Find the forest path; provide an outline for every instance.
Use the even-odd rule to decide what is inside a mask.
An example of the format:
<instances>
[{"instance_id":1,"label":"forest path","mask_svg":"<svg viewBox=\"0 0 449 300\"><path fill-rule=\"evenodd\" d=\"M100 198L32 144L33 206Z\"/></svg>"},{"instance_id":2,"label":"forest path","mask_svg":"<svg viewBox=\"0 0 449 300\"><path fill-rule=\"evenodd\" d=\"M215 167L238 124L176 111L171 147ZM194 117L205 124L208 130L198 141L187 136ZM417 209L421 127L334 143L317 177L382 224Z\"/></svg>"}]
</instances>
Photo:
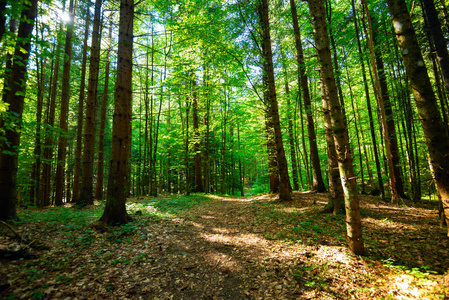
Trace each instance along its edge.
<instances>
[{"instance_id":1,"label":"forest path","mask_svg":"<svg viewBox=\"0 0 449 300\"><path fill-rule=\"evenodd\" d=\"M43 295L49 299L291 299L380 299L389 297L393 299L431 299L448 293L449 244L444 229L438 226L435 208L431 205L421 208L385 204L375 197L362 196L361 200L365 242L369 254L364 257L354 256L346 247L343 215L334 216L319 213L327 201L327 194L295 193L291 203L279 203L270 195L247 198L207 196L208 200L161 219L145 213L147 197L129 199L137 204L129 208L135 219L133 223L101 233L86 226L81 232L68 228L67 220L62 224L49 221L19 224L17 231L31 232L51 247L50 251L38 252L38 260L1 261L0 274L8 278L10 287L0 294L5 297L15 295L20 298ZM178 196L160 197L158 202L175 201ZM60 211L49 209L44 215ZM5 244L7 240L1 239L0 246Z\"/></svg>"}]
</instances>

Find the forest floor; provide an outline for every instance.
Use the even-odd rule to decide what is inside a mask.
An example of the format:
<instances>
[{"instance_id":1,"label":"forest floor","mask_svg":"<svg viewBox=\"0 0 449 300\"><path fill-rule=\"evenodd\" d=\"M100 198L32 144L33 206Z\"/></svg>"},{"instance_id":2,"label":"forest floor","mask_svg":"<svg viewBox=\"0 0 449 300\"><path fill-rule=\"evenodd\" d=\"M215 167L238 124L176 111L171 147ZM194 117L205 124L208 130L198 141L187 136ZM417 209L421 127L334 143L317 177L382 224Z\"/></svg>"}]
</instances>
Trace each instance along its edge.
<instances>
[{"instance_id":1,"label":"forest floor","mask_svg":"<svg viewBox=\"0 0 449 300\"><path fill-rule=\"evenodd\" d=\"M12 230L0 223L0 249L18 250L31 241L35 241L24 253L26 257L18 260L0 259L0 298L11 299L31 298L48 299L449 299L449 240L444 229L438 225L436 203L421 203L420 207L386 204L376 197L361 196L362 218L367 256L354 256L346 247L344 215L319 214L327 201L327 194L295 193L291 203L281 203L269 195L246 198L221 197L208 195L170 196L156 198L142 197L129 199L128 210L135 221L123 226L95 228L91 224L100 217L104 206L101 202L89 208L55 207L43 209L21 209L19 213L20 221L11 224ZM13 229L21 238L11 238Z\"/></svg>"}]
</instances>

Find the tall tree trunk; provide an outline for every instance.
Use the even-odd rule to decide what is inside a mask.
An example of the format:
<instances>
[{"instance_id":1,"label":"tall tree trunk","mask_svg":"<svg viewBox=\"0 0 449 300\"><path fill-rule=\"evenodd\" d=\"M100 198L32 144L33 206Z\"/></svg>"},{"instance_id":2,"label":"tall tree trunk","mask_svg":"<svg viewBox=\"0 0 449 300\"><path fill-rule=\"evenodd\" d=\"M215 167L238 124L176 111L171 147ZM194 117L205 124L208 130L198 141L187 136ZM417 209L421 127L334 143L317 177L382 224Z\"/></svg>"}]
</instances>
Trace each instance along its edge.
<instances>
[{"instance_id":1,"label":"tall tree trunk","mask_svg":"<svg viewBox=\"0 0 449 300\"><path fill-rule=\"evenodd\" d=\"M6 101L9 105L9 109L8 113L13 119L13 124L4 124L8 122L4 117L0 118L0 128L4 128L4 132L1 136L5 139L0 145L0 208L0 220L17 219L16 208L17 186L18 156L18 148L20 144L20 131L25 97L28 61L31 49L31 37L37 13L37 4L38 0L33 0L28 2L21 14L21 20L18 33L18 40L14 54L14 60L12 66L11 73L3 92L6 93Z\"/></svg>"},{"instance_id":2,"label":"tall tree trunk","mask_svg":"<svg viewBox=\"0 0 449 300\"><path fill-rule=\"evenodd\" d=\"M38 200L40 195L40 177L42 157L41 158L42 150L41 137L42 123L43 107L44 97L45 75L46 59L44 59L37 54L35 60L36 66L37 88L37 96L36 119L36 134L35 147L33 152L35 160L32 167L30 195L30 203L39 206ZM37 18L36 21L36 39L39 40L39 29Z\"/></svg>"},{"instance_id":3,"label":"tall tree trunk","mask_svg":"<svg viewBox=\"0 0 449 300\"><path fill-rule=\"evenodd\" d=\"M86 103L84 138L83 156L82 160L83 168L81 192L78 203L81 205L89 205L93 204L93 174L95 142L96 114L96 101L98 81L100 54L100 41L101 37L100 34L101 12L102 0L96 0L95 3L93 27L92 36L92 42L90 60L88 86L88 91Z\"/></svg>"},{"instance_id":4,"label":"tall tree trunk","mask_svg":"<svg viewBox=\"0 0 449 300\"><path fill-rule=\"evenodd\" d=\"M59 126L61 130L59 137L58 147L57 164L55 188L55 205L63 205L63 200L65 188L64 183L66 177L65 174L65 170L67 145L69 98L70 78L70 74L72 55L72 42L74 18L74 0L70 0L69 5L69 11L70 21L67 26L64 55L63 72L60 109L60 121Z\"/></svg>"},{"instance_id":5,"label":"tall tree trunk","mask_svg":"<svg viewBox=\"0 0 449 300\"><path fill-rule=\"evenodd\" d=\"M186 186L185 187L185 191L186 195L190 195L190 182L189 161L189 119L190 105L188 97L186 100L186 113L185 124L186 122L185 131L185 156L184 160L185 166L185 182Z\"/></svg>"},{"instance_id":6,"label":"tall tree trunk","mask_svg":"<svg viewBox=\"0 0 449 300\"><path fill-rule=\"evenodd\" d=\"M266 69L264 71L267 77L267 85L269 96L269 113L272 120L275 133L275 138L280 184L280 189L279 193L281 201L291 201L291 188L288 171L287 160L286 160L282 137L276 93L275 82L272 58L271 40L268 13L269 11L268 0L259 0L258 12L262 29L262 48L263 52L262 55L265 62Z\"/></svg>"},{"instance_id":7,"label":"tall tree trunk","mask_svg":"<svg viewBox=\"0 0 449 300\"><path fill-rule=\"evenodd\" d=\"M447 47L447 43L442 31L441 26L436 9L435 10L434 0L422 0L429 24L438 57L439 62L441 67L445 85L446 92L449 96L449 56Z\"/></svg>"},{"instance_id":8,"label":"tall tree trunk","mask_svg":"<svg viewBox=\"0 0 449 300\"><path fill-rule=\"evenodd\" d=\"M44 151L43 155L42 178L42 186L41 191L40 202L39 206L41 207L50 205L51 187L51 180L52 166L51 162L53 157L53 129L55 116L56 104L56 93L58 80L60 56L59 56L61 45L59 42L53 52L57 58L52 61L51 74L50 83L51 81L50 94L48 101L48 105L46 113L46 120L45 122L46 126L44 146L43 147Z\"/></svg>"},{"instance_id":9,"label":"tall tree trunk","mask_svg":"<svg viewBox=\"0 0 449 300\"><path fill-rule=\"evenodd\" d=\"M446 155L449 153L449 139L447 131L442 121L441 116L428 74L425 65L406 5L405 0L387 0L390 13L393 18L393 25L401 51L404 63L418 110L429 153L430 161L434 171L434 179L437 190L440 194L446 220L449 224L449 160Z\"/></svg>"},{"instance_id":10,"label":"tall tree trunk","mask_svg":"<svg viewBox=\"0 0 449 300\"><path fill-rule=\"evenodd\" d=\"M210 154L209 156L210 146L210 102L211 104L209 89L209 77L208 68L206 65L204 75L204 82L206 90L206 110L205 121L206 129L205 138L205 142L204 161L205 159L204 168L204 174L205 172L204 181L204 189L206 193L210 193L210 178L211 174L210 167Z\"/></svg>"},{"instance_id":11,"label":"tall tree trunk","mask_svg":"<svg viewBox=\"0 0 449 300\"><path fill-rule=\"evenodd\" d=\"M104 138L106 123L106 117L109 87L110 60L110 50L112 46L112 15L110 16L111 20L109 30L109 37L110 45L107 51L106 60L104 86L102 98L100 118L100 126L99 139L98 154L97 175L95 195L95 199L103 199L104 194L103 190L104 174Z\"/></svg>"},{"instance_id":12,"label":"tall tree trunk","mask_svg":"<svg viewBox=\"0 0 449 300\"><path fill-rule=\"evenodd\" d=\"M359 191L363 194L365 193L364 186L365 188L364 175L363 161L362 154L362 150L360 137L360 133L359 129L361 126L357 119L357 115L356 110L354 104L354 94L353 92L349 74L348 68L346 68L346 74L348 86L350 94L350 98L351 106L353 114L354 125L356 134L358 150L359 161L361 177L361 191ZM344 51L344 59L346 62L346 55ZM365 158L366 156L366 151L365 153ZM368 172L369 170L369 165L368 167Z\"/></svg>"},{"instance_id":13,"label":"tall tree trunk","mask_svg":"<svg viewBox=\"0 0 449 300\"><path fill-rule=\"evenodd\" d=\"M353 163L348 134L344 122L338 97L338 93L335 81L329 44L329 39L326 24L323 0L309 0L309 9L313 19L313 28L315 41L315 45L317 50L321 79L327 92L329 108L332 125L332 129L336 148L338 164L343 189L345 197L347 235L349 247L355 254L360 255L365 253L362 235L361 218L360 214L359 201L357 195L357 191L356 178L353 171Z\"/></svg>"},{"instance_id":14,"label":"tall tree trunk","mask_svg":"<svg viewBox=\"0 0 449 300\"><path fill-rule=\"evenodd\" d=\"M364 61L363 52L360 40L357 17L356 14L355 0L351 0L352 5L353 17L354 24L357 44L358 48L360 62L362 71L362 75L364 86L366 100L369 119L371 137L377 173L377 187L381 193L382 199L385 199L385 193L383 185L382 174L379 158L378 147L376 139L371 103L369 90Z\"/></svg>"},{"instance_id":15,"label":"tall tree trunk","mask_svg":"<svg viewBox=\"0 0 449 300\"><path fill-rule=\"evenodd\" d=\"M12 66L14 58L13 53L8 52L6 55L6 60L4 72L3 77L4 87L7 86L10 75L12 71ZM17 19L11 19L9 23L9 32L12 34L16 34L17 27L17 23L18 23ZM2 93L2 102L6 102L7 93Z\"/></svg>"},{"instance_id":16,"label":"tall tree trunk","mask_svg":"<svg viewBox=\"0 0 449 300\"><path fill-rule=\"evenodd\" d=\"M290 0L290 4L295 38L296 56L297 58L299 79L298 81L301 85L302 92L307 121L308 138L309 144L311 161L313 173L313 178L312 189L318 192L325 192L325 187L322 175L317 144L313 118L312 115L312 110L307 77L305 70L304 56L303 52L296 7L294 0Z\"/></svg>"},{"instance_id":17,"label":"tall tree trunk","mask_svg":"<svg viewBox=\"0 0 449 300\"><path fill-rule=\"evenodd\" d=\"M89 34L90 16L89 9L90 11L90 5L86 9L84 36L83 45L83 52L81 68L80 85L80 91L78 99L77 129L76 139L75 160L74 170L73 189L72 202L77 203L79 200L80 184L82 153L83 122L83 115L85 95L85 80L86 76L87 54L88 48L87 43Z\"/></svg>"},{"instance_id":18,"label":"tall tree trunk","mask_svg":"<svg viewBox=\"0 0 449 300\"><path fill-rule=\"evenodd\" d=\"M404 192L402 178L402 174L399 157L399 151L396 133L394 118L389 96L387 82L384 70L384 66L377 34L374 33L372 21L366 0L362 0L368 23L369 34L367 39L369 48L372 67L374 74L376 95L378 100L378 104L380 109L381 119L387 159L389 170L389 177L391 201L396 204L400 197L407 198Z\"/></svg>"},{"instance_id":19,"label":"tall tree trunk","mask_svg":"<svg viewBox=\"0 0 449 300\"><path fill-rule=\"evenodd\" d=\"M275 138L273 124L271 117L266 113L265 120L266 133L267 143L268 165L269 171L270 193L273 194L279 192L279 187L280 183L278 167L277 161L276 150Z\"/></svg>"},{"instance_id":20,"label":"tall tree trunk","mask_svg":"<svg viewBox=\"0 0 449 300\"><path fill-rule=\"evenodd\" d=\"M129 193L130 179L130 172L129 160L131 149L131 136L132 98L132 77L133 31L134 5L134 0L121 0L120 7L119 39L118 48L117 77L115 87L112 141L112 147L108 183L107 196L107 200L104 212L100 220L110 225L127 223L130 219L126 211L126 199Z\"/></svg>"},{"instance_id":21,"label":"tall tree trunk","mask_svg":"<svg viewBox=\"0 0 449 300\"><path fill-rule=\"evenodd\" d=\"M293 131L293 124L291 110L291 97L290 92L287 75L287 71L286 66L284 61L283 65L284 77L285 93L287 100L287 108L288 130L288 137L290 149L290 157L292 164L293 189L294 190L299 190L298 171L296 156L295 141ZM285 56L282 52L283 59L285 62Z\"/></svg>"},{"instance_id":22,"label":"tall tree trunk","mask_svg":"<svg viewBox=\"0 0 449 300\"><path fill-rule=\"evenodd\" d=\"M193 76L195 77L192 81L192 116L194 136L194 147L195 155L194 153L195 169L195 185L194 192L204 192L202 177L201 160L200 137L199 129L198 108L198 103L196 87L196 78L194 74Z\"/></svg>"},{"instance_id":23,"label":"tall tree trunk","mask_svg":"<svg viewBox=\"0 0 449 300\"><path fill-rule=\"evenodd\" d=\"M226 170L226 167L225 169L226 163L226 133L227 129L228 107L228 97L226 87L225 85L224 90L224 106L222 110L222 135L221 156L221 189L220 187L221 194L225 194Z\"/></svg>"},{"instance_id":24,"label":"tall tree trunk","mask_svg":"<svg viewBox=\"0 0 449 300\"><path fill-rule=\"evenodd\" d=\"M337 52L337 48L331 24L332 20L332 6L331 1L327 0L325 1L326 9L326 15L331 46L332 55L333 59L333 63L335 78L340 102L342 113L344 123L347 125L347 120L342 89L341 84L340 76L341 76L340 68L338 62Z\"/></svg>"},{"instance_id":25,"label":"tall tree trunk","mask_svg":"<svg viewBox=\"0 0 449 300\"><path fill-rule=\"evenodd\" d=\"M329 104L329 95L325 85L321 80L320 85L322 97L322 103L324 116L325 130L326 141L328 158L328 167L329 185L329 189L330 195L328 203L322 211L326 213L331 212L335 215L337 214L344 201L344 195L340 177L339 169L338 165L336 147L333 135Z\"/></svg>"}]
</instances>

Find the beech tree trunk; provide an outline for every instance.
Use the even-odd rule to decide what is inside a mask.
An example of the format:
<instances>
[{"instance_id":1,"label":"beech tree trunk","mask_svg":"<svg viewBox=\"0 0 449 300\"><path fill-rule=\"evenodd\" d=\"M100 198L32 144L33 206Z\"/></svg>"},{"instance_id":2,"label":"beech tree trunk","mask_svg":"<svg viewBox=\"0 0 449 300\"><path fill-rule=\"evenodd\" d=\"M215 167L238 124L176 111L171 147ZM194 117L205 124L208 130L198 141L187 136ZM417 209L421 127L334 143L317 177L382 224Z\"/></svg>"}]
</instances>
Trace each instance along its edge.
<instances>
[{"instance_id":1,"label":"beech tree trunk","mask_svg":"<svg viewBox=\"0 0 449 300\"><path fill-rule=\"evenodd\" d=\"M267 77L267 85L269 96L269 113L272 120L275 134L275 141L276 145L277 159L280 181L280 189L279 193L281 201L291 201L291 187L289 178L287 162L284 149L280 124L277 98L276 96L274 72L273 68L272 55L270 31L268 13L269 9L268 0L259 0L258 12L262 29L262 47L263 51L262 55L266 69L263 70Z\"/></svg>"},{"instance_id":2,"label":"beech tree trunk","mask_svg":"<svg viewBox=\"0 0 449 300\"><path fill-rule=\"evenodd\" d=\"M72 42L74 18L74 0L70 0L69 5L69 16L72 21L67 24L64 55L63 74L61 92L60 115L60 121L59 126L61 130L59 137L58 147L57 164L55 190L55 205L63 205L63 200L65 188L65 169L67 145L69 100L70 78L70 74L72 55Z\"/></svg>"},{"instance_id":3,"label":"beech tree trunk","mask_svg":"<svg viewBox=\"0 0 449 300\"><path fill-rule=\"evenodd\" d=\"M22 117L26 88L27 68L31 47L31 37L37 13L37 4L38 0L31 0L26 5L21 14L21 20L17 37L18 39L15 49L11 72L3 91L6 95L6 101L9 105L8 115L12 118L12 121L7 120L3 117L0 118L0 128L4 128L4 132L2 135L3 142L0 143L0 220L16 219L17 178L18 164L18 148L20 144L20 133ZM13 124L6 124L11 121Z\"/></svg>"},{"instance_id":4,"label":"beech tree trunk","mask_svg":"<svg viewBox=\"0 0 449 300\"><path fill-rule=\"evenodd\" d=\"M356 178L353 171L353 161L346 127L344 122L338 97L338 93L335 81L329 44L329 39L326 24L323 0L308 0L310 12L314 21L313 26L315 45L317 50L321 79L327 92L333 134L336 148L338 164L342 185L345 197L347 235L349 247L355 254L360 255L365 253L364 245L362 235L361 218L357 191Z\"/></svg>"},{"instance_id":5,"label":"beech tree trunk","mask_svg":"<svg viewBox=\"0 0 449 300\"><path fill-rule=\"evenodd\" d=\"M437 190L440 195L447 224L449 220L449 160L447 156L449 152L449 138L447 130L443 123L437 103L419 46L406 4L404 0L387 0L390 13L392 16L393 25L399 45L404 63L418 110L419 115L429 153L430 164L432 165L434 173L434 179Z\"/></svg>"},{"instance_id":6,"label":"beech tree trunk","mask_svg":"<svg viewBox=\"0 0 449 300\"><path fill-rule=\"evenodd\" d=\"M100 221L111 225L127 223L131 219L126 211L126 199L129 193L130 179L129 164L129 160L131 148L131 136L132 98L132 70L133 38L134 0L121 0L120 5L120 15L117 70L117 77L115 87L114 102L115 104L113 118L112 145L110 168L108 181L107 198L105 209Z\"/></svg>"},{"instance_id":7,"label":"beech tree trunk","mask_svg":"<svg viewBox=\"0 0 449 300\"><path fill-rule=\"evenodd\" d=\"M81 192L78 203L81 205L89 205L93 204L93 174L95 142L96 116L96 98L97 94L100 54L100 34L101 12L102 0L96 0L95 5L92 38L92 42L90 60L88 86L88 91L86 104L84 137L83 156L82 161L83 167Z\"/></svg>"}]
</instances>

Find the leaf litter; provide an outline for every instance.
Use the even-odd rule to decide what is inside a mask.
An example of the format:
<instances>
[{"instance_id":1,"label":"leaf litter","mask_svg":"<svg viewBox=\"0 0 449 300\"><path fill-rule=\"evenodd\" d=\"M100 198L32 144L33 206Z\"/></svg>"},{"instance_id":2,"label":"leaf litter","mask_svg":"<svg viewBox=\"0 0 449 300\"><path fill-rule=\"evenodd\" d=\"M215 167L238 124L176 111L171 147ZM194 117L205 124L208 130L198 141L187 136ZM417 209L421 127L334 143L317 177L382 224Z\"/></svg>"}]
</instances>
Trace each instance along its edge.
<instances>
[{"instance_id":1,"label":"leaf litter","mask_svg":"<svg viewBox=\"0 0 449 300\"><path fill-rule=\"evenodd\" d=\"M35 249L12 237L9 228L0 226L0 249L13 250L25 250L32 254L32 259L0 259L0 297L7 299L45 298L50 299L324 299L449 299L449 241L437 220L437 209L432 203L416 207L389 204L370 196L361 196L361 211L367 256L355 256L346 248L344 214L335 216L320 213L327 200L327 194L295 193L291 203L280 203L271 195L242 198L203 195L183 196L169 196L152 199L148 197L131 198L127 208L135 221L122 226L99 228L90 225L101 216L102 202L81 211L68 207L20 211L21 221L11 225L25 240L35 240L48 247Z\"/></svg>"}]
</instances>

